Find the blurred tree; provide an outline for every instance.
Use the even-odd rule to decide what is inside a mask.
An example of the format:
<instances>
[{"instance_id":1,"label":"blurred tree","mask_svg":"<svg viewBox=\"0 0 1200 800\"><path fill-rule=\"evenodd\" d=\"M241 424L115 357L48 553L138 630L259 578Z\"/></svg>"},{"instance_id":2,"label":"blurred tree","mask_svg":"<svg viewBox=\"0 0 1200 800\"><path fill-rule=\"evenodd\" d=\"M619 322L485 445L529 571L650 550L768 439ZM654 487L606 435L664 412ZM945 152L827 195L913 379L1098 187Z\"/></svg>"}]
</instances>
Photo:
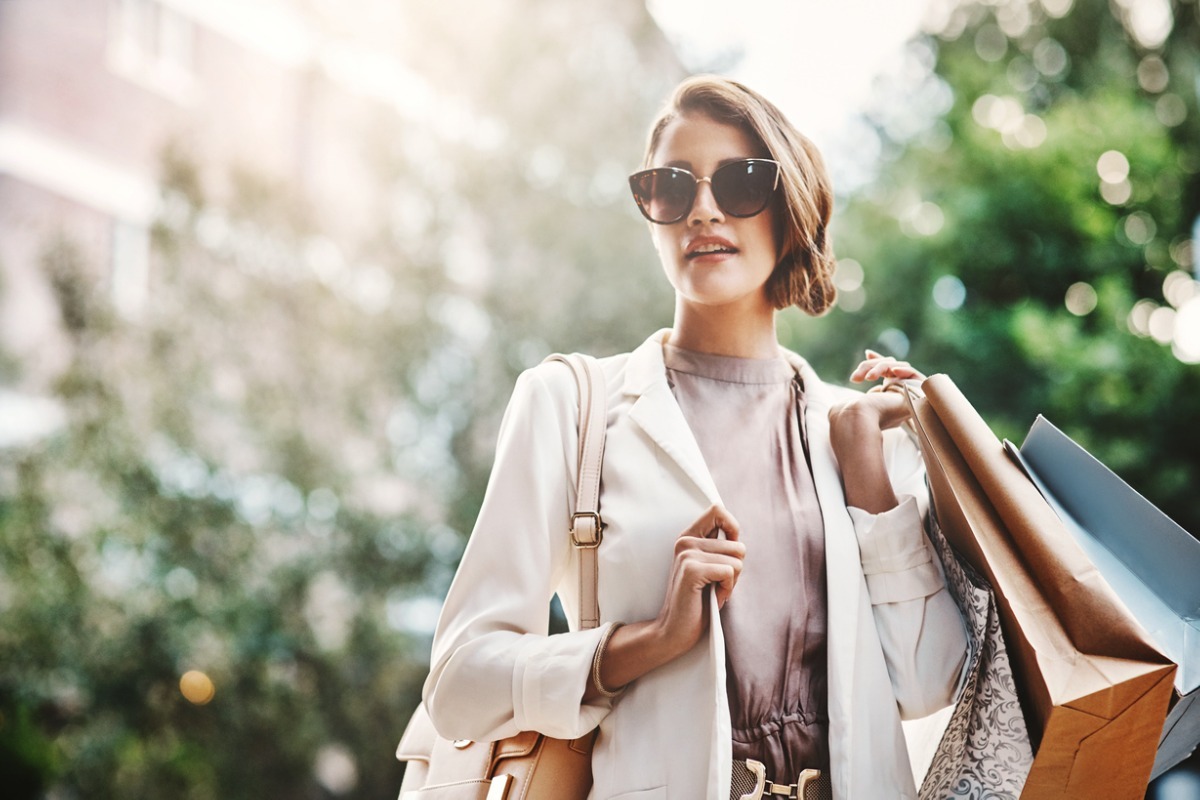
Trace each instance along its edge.
<instances>
[{"instance_id":1,"label":"blurred tree","mask_svg":"<svg viewBox=\"0 0 1200 800\"><path fill-rule=\"evenodd\" d=\"M1200 512L1194 490L1200 479L1200 355L1171 346L1176 309L1200 293L1194 279L1191 228L1200 210L1200 124L1194 80L1200 47L1200 24L1195 3L1147 3L1137 12L1128 3L1006 0L997 3L942 3L928 33L911 42L905 62L883 83L869 121L888 158L877 180L851 198L836 221L842 303L827 321L789 318L788 336L829 374L844 374L846 341L905 357L928 370L949 373L1000 434L1019 442L1039 412L1064 429L1195 535L1200 532Z\"/></svg>"},{"instance_id":2,"label":"blurred tree","mask_svg":"<svg viewBox=\"0 0 1200 800\"><path fill-rule=\"evenodd\" d=\"M69 230L47 243L40 267L50 277L72 353L54 388L67 420L54 435L31 446L0 450L0 766L15 797L319 798L392 796L402 773L391 755L427 672L430 627L479 503L500 414L516 373L554 349L626 349L670 315L669 295L624 189L623 176L639 159L643 127L680 68L641 3L631 0L592 7L514 0L482 6L460 1L406 6L412 41L391 43L430 83L462 106L427 130L413 132L381 108L356 144L373 166L378 220L364 241L327 231L300 191L233 165L200 165L183 145L164 154L163 213L153 233L155 271L150 303L135 321L118 316ZM233 185L233 196L215 204L203 174Z\"/></svg>"}]
</instances>

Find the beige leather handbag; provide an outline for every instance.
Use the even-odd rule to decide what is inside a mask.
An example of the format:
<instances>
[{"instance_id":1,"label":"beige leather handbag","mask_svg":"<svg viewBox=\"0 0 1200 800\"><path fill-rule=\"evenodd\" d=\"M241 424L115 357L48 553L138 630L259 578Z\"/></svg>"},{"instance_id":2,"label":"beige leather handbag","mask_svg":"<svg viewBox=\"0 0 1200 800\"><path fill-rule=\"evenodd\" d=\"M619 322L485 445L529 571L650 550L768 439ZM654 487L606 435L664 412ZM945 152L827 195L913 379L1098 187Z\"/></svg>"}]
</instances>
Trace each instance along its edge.
<instances>
[{"instance_id":1,"label":"beige leather handbag","mask_svg":"<svg viewBox=\"0 0 1200 800\"><path fill-rule=\"evenodd\" d=\"M439 737L423 704L418 706L397 748L396 757L407 764L398 800L585 800L592 786L591 755L596 731L572 741L555 739L530 730L496 742L452 741ZM599 623L596 550L602 539L602 523L598 512L600 476L606 430L607 402L604 374L595 359L578 354L553 355L545 359L565 362L572 369L580 394L577 506L570 519L570 539L581 557L580 629L595 628Z\"/></svg>"}]
</instances>

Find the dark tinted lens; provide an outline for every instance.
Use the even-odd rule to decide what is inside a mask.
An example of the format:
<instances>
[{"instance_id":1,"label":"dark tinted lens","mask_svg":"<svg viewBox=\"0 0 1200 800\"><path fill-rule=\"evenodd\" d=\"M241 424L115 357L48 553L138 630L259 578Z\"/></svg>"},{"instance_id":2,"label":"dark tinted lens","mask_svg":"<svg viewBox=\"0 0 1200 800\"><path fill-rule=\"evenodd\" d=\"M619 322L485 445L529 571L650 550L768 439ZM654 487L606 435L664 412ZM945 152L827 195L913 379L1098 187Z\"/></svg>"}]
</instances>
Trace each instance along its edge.
<instances>
[{"instance_id":1,"label":"dark tinted lens","mask_svg":"<svg viewBox=\"0 0 1200 800\"><path fill-rule=\"evenodd\" d=\"M695 193L695 180L690 174L682 170L670 168L659 168L638 173L631 177L631 186L637 203L645 216L654 222L669 223L677 221L686 215L691 206Z\"/></svg>"},{"instance_id":2,"label":"dark tinted lens","mask_svg":"<svg viewBox=\"0 0 1200 800\"><path fill-rule=\"evenodd\" d=\"M778 166L772 161L754 159L735 162L720 167L712 176L712 186L715 199L725 213L738 217L754 216L764 210L769 203L774 191Z\"/></svg>"}]
</instances>

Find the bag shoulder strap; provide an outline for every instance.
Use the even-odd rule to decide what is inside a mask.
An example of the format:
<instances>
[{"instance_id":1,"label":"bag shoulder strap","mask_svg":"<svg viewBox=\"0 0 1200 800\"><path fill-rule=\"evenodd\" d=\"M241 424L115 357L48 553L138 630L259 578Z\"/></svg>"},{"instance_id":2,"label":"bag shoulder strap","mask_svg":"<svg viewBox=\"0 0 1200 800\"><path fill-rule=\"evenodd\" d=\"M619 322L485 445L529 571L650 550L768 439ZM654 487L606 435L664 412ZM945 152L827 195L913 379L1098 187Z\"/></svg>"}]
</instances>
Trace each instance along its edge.
<instances>
[{"instance_id":1,"label":"bag shoulder strap","mask_svg":"<svg viewBox=\"0 0 1200 800\"><path fill-rule=\"evenodd\" d=\"M579 555L580 565L579 581L580 629L597 628L600 618L597 593L598 573L597 549L602 541L603 523L599 513L600 482L607 423L607 393L605 376L597 360L582 354L574 353L569 355L553 354L544 361L561 361L570 367L579 391L579 446L577 467L576 506L570 518L570 539Z\"/></svg>"}]
</instances>

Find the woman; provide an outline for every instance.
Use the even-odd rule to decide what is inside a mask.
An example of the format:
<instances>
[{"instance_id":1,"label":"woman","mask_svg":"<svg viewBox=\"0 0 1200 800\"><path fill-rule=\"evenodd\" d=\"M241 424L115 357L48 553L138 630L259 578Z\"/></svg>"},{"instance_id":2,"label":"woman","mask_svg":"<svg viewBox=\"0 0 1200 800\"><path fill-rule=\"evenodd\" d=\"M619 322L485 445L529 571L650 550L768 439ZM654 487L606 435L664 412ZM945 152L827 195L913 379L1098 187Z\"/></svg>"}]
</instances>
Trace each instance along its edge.
<instances>
[{"instance_id":1,"label":"woman","mask_svg":"<svg viewBox=\"0 0 1200 800\"><path fill-rule=\"evenodd\" d=\"M793 303L816 316L832 305L834 260L827 231L833 198L820 155L771 103L739 83L701 76L681 83L652 129L643 169L630 180L676 299L674 326L654 334L634 352L603 360L610 407L600 507L605 526L599 553L600 627L547 637L547 602L556 591L570 620L576 619L578 561L564 531L574 493L578 410L573 378L558 364L541 365L520 376L502 425L494 469L475 529L442 613L423 699L443 736L492 741L526 729L572 739L600 726L593 758L594 798L737 798L751 769L777 785L795 785L809 768L830 777L836 799L916 797L899 720L926 715L952 702L967 651L963 625L923 533L926 494L921 456L899 426L908 412L900 392L843 390L824 384L802 358L779 347L774 312ZM903 362L869 353L850 380L895 382L920 375Z\"/></svg>"}]
</instances>

